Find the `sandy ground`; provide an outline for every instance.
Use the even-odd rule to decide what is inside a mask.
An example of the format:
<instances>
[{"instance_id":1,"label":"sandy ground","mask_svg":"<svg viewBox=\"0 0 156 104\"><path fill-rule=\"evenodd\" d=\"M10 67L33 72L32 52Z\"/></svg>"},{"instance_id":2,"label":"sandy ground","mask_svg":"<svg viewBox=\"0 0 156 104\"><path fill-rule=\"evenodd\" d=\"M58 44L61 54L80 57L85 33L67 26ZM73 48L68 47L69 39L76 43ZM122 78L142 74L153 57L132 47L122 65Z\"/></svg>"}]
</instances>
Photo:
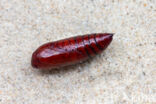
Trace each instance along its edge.
<instances>
[{"instance_id":1,"label":"sandy ground","mask_svg":"<svg viewBox=\"0 0 156 104\"><path fill-rule=\"evenodd\" d=\"M126 103L131 104L143 104L156 103L156 0L0 0L0 104L122 104ZM36 69L32 68L30 62L32 53L37 47L46 42L53 41L73 36L91 33L96 33L105 32L115 33L114 39L109 47L102 54L97 56L93 59L81 64L60 69L60 71L42 72Z\"/></svg>"}]
</instances>

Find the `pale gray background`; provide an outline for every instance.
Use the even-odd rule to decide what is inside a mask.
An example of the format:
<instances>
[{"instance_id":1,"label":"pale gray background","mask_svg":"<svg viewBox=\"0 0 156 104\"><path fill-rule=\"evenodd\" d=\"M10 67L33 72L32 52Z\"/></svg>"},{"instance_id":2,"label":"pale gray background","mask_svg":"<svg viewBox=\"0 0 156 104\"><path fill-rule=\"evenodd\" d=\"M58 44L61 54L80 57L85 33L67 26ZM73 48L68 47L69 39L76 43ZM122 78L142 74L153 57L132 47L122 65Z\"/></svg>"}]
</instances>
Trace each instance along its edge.
<instances>
[{"instance_id":1,"label":"pale gray background","mask_svg":"<svg viewBox=\"0 0 156 104\"><path fill-rule=\"evenodd\" d=\"M156 103L156 27L156 0L0 0L0 104L90 104L117 103L115 104L124 103L132 104L133 102L138 103ZM32 68L30 62L32 53L37 47L46 42L53 41L73 36L98 32L115 32L114 39L109 47L104 52L93 59L81 64L75 66L64 68L65 70L60 71L48 72L43 73L36 69Z\"/></svg>"}]
</instances>

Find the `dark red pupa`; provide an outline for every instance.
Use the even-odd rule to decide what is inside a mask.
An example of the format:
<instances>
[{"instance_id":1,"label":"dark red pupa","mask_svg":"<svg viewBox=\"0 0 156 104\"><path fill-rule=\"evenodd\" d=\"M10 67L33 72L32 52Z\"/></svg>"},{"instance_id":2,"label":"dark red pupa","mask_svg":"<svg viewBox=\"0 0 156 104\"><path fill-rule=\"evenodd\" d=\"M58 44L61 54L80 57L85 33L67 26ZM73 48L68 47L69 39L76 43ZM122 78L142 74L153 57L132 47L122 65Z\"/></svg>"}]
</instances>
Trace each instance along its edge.
<instances>
[{"instance_id":1,"label":"dark red pupa","mask_svg":"<svg viewBox=\"0 0 156 104\"><path fill-rule=\"evenodd\" d=\"M61 67L78 63L81 61L87 60L89 58L95 56L95 55L100 53L105 49L106 49L109 44L111 43L113 36L113 34L109 33L94 33L96 34L92 34L73 37L57 41L51 42L44 44L37 49L32 55L32 58L31 63L34 68L45 69L49 69Z\"/></svg>"}]
</instances>

